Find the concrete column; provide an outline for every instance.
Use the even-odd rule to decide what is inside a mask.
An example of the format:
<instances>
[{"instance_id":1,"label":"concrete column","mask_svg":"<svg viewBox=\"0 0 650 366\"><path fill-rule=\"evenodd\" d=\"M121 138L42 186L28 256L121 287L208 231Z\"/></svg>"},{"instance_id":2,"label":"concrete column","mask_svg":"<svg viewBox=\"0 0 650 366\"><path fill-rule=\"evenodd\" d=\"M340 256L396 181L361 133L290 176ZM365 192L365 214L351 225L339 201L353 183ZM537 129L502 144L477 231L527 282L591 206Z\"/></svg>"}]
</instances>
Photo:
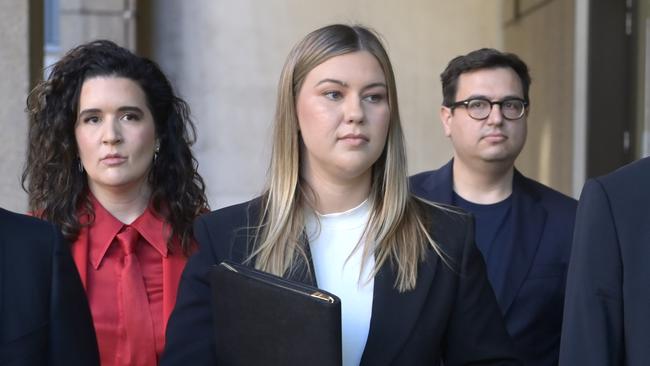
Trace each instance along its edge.
<instances>
[{"instance_id":1,"label":"concrete column","mask_svg":"<svg viewBox=\"0 0 650 366\"><path fill-rule=\"evenodd\" d=\"M532 80L530 93L531 107L528 123L528 139L516 165L526 175L569 195L574 195L572 156L573 158L574 94L574 65L575 5L573 0L561 1L542 1L538 2L510 0L504 0L503 21L504 50L516 53L526 62L530 69Z\"/></svg>"},{"instance_id":2,"label":"concrete column","mask_svg":"<svg viewBox=\"0 0 650 366\"><path fill-rule=\"evenodd\" d=\"M0 112L0 206L13 211L24 212L27 207L27 197L20 185L20 178L25 157L28 120L25 110L26 98L31 87L38 78L42 67L43 51L43 8L42 1L28 1L13 0L0 2L0 14L3 14L3 20L0 24L0 69L2 73L2 81L0 85L0 98L2 105Z\"/></svg>"}]
</instances>

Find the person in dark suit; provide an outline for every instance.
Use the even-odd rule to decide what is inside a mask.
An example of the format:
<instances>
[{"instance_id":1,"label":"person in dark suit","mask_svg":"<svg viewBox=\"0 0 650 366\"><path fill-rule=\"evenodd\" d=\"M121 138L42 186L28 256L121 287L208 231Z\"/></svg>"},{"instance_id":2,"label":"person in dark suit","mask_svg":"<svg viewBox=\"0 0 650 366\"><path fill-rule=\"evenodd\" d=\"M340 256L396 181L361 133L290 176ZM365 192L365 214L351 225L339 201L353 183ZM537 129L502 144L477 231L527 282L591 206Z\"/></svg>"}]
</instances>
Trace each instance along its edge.
<instances>
[{"instance_id":1,"label":"person in dark suit","mask_svg":"<svg viewBox=\"0 0 650 366\"><path fill-rule=\"evenodd\" d=\"M515 55L491 49L480 49L452 59L441 76L443 91L443 103L440 114L445 133L451 140L454 150L454 158L440 169L413 175L410 180L411 190L417 195L430 201L454 205L472 213L476 219L476 242L486 262L488 277L495 293L509 332L525 364L531 366L546 366L557 365L559 348L566 269L569 258L576 204L575 200L524 176L514 166L515 160L522 149L526 138L530 78L526 64Z\"/></svg>"},{"instance_id":2,"label":"person in dark suit","mask_svg":"<svg viewBox=\"0 0 650 366\"><path fill-rule=\"evenodd\" d=\"M607 365L630 366L641 366L650 365L650 300L650 267L647 262L650 257L650 164L650 158L644 158L605 176L588 180L583 188L578 205L573 244L568 274L560 356L560 366L579 365L602 366Z\"/></svg>"},{"instance_id":3,"label":"person in dark suit","mask_svg":"<svg viewBox=\"0 0 650 366\"><path fill-rule=\"evenodd\" d=\"M75 365L86 366L99 365L97 346L90 313L82 285L68 249L55 226L34 218L0 209L0 365L12 366Z\"/></svg>"},{"instance_id":4,"label":"person in dark suit","mask_svg":"<svg viewBox=\"0 0 650 366\"><path fill-rule=\"evenodd\" d=\"M210 306L211 293L208 278L211 266L226 259L250 265L267 272L317 286L341 298L343 365L437 365L441 359L445 365L519 365L486 276L483 260L474 244L472 217L448 206L427 203L414 197L408 190L405 149L398 111L394 75L385 49L372 31L360 26L330 25L309 33L290 53L280 78L269 180L266 191L254 200L219 210L198 219L194 226L200 251L189 260L181 280L176 306L170 319L162 365L219 365Z\"/></svg>"}]
</instances>

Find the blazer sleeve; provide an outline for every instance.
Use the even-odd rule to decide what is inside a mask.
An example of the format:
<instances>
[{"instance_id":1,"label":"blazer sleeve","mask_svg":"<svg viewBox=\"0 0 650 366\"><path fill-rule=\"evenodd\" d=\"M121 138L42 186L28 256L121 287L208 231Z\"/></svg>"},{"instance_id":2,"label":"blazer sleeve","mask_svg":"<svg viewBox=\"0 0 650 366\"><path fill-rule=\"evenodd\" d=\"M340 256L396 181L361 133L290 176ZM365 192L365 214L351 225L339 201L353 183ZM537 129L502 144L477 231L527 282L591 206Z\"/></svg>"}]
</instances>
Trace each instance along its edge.
<instances>
[{"instance_id":1,"label":"blazer sleeve","mask_svg":"<svg viewBox=\"0 0 650 366\"><path fill-rule=\"evenodd\" d=\"M70 254L68 246L58 229L51 225L52 237L54 238L52 258L52 274L50 300L50 334L49 338L50 346L49 351L50 365L56 366L73 365L99 365L98 349L92 320L86 296L78 272Z\"/></svg>"},{"instance_id":2,"label":"blazer sleeve","mask_svg":"<svg viewBox=\"0 0 650 366\"><path fill-rule=\"evenodd\" d=\"M560 351L560 365L620 365L624 364L622 283L623 272L620 249L608 196L599 180L589 180L585 185L578 206L571 257L568 271L563 324Z\"/></svg>"},{"instance_id":3,"label":"blazer sleeve","mask_svg":"<svg viewBox=\"0 0 650 366\"><path fill-rule=\"evenodd\" d=\"M474 242L474 224L472 215L468 217L458 276L459 280L455 303L449 322L444 350L444 365L449 366L472 365L522 365L515 354L514 347L506 329L505 324L492 289L487 278L486 269L483 258Z\"/></svg>"},{"instance_id":4,"label":"blazer sleeve","mask_svg":"<svg viewBox=\"0 0 650 366\"><path fill-rule=\"evenodd\" d=\"M176 304L169 320L166 332L166 345L161 362L161 366L216 365L216 357L214 348L215 340L212 325L210 284L208 278L208 273L212 264L216 263L217 259L212 250L212 240L205 217L199 217L196 222L194 228L194 233L199 249L188 261L181 279Z\"/></svg>"}]
</instances>

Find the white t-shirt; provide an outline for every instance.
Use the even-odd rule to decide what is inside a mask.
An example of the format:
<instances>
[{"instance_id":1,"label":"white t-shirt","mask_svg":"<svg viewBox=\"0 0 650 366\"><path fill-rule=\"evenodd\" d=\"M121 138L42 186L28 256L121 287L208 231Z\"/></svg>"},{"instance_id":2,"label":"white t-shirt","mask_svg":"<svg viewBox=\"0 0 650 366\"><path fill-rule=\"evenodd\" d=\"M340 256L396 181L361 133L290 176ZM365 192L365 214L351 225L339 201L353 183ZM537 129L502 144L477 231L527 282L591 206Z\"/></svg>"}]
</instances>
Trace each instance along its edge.
<instances>
[{"instance_id":1,"label":"white t-shirt","mask_svg":"<svg viewBox=\"0 0 650 366\"><path fill-rule=\"evenodd\" d=\"M336 295L341 299L342 323L342 349L344 366L353 366L359 365L365 346L369 330L372 311L374 280L370 276L374 268L374 255L369 256L362 273L360 272L363 253L363 243L354 251L362 235L369 218L370 204L367 200L358 206L345 212L322 215L317 213L306 214L305 223L318 287Z\"/></svg>"}]
</instances>

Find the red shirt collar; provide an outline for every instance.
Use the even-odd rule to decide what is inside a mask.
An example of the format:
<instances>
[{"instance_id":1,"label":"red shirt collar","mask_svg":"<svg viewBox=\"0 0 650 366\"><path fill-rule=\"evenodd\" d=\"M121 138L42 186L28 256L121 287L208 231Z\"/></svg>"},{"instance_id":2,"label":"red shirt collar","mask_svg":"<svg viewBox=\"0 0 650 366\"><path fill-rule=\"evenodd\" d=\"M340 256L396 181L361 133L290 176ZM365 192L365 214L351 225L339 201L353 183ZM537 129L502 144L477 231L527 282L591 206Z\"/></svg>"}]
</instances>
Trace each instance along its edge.
<instances>
[{"instance_id":1,"label":"red shirt collar","mask_svg":"<svg viewBox=\"0 0 650 366\"><path fill-rule=\"evenodd\" d=\"M90 261L96 270L100 265L116 235L127 225L117 219L107 210L102 205L92 194L88 194L91 202L95 218L94 223L88 227L90 250ZM148 206L142 214L129 225L137 230L146 243L153 246L165 259L168 255L167 240L171 232L169 225L166 224L164 220L155 214L151 206Z\"/></svg>"}]
</instances>

